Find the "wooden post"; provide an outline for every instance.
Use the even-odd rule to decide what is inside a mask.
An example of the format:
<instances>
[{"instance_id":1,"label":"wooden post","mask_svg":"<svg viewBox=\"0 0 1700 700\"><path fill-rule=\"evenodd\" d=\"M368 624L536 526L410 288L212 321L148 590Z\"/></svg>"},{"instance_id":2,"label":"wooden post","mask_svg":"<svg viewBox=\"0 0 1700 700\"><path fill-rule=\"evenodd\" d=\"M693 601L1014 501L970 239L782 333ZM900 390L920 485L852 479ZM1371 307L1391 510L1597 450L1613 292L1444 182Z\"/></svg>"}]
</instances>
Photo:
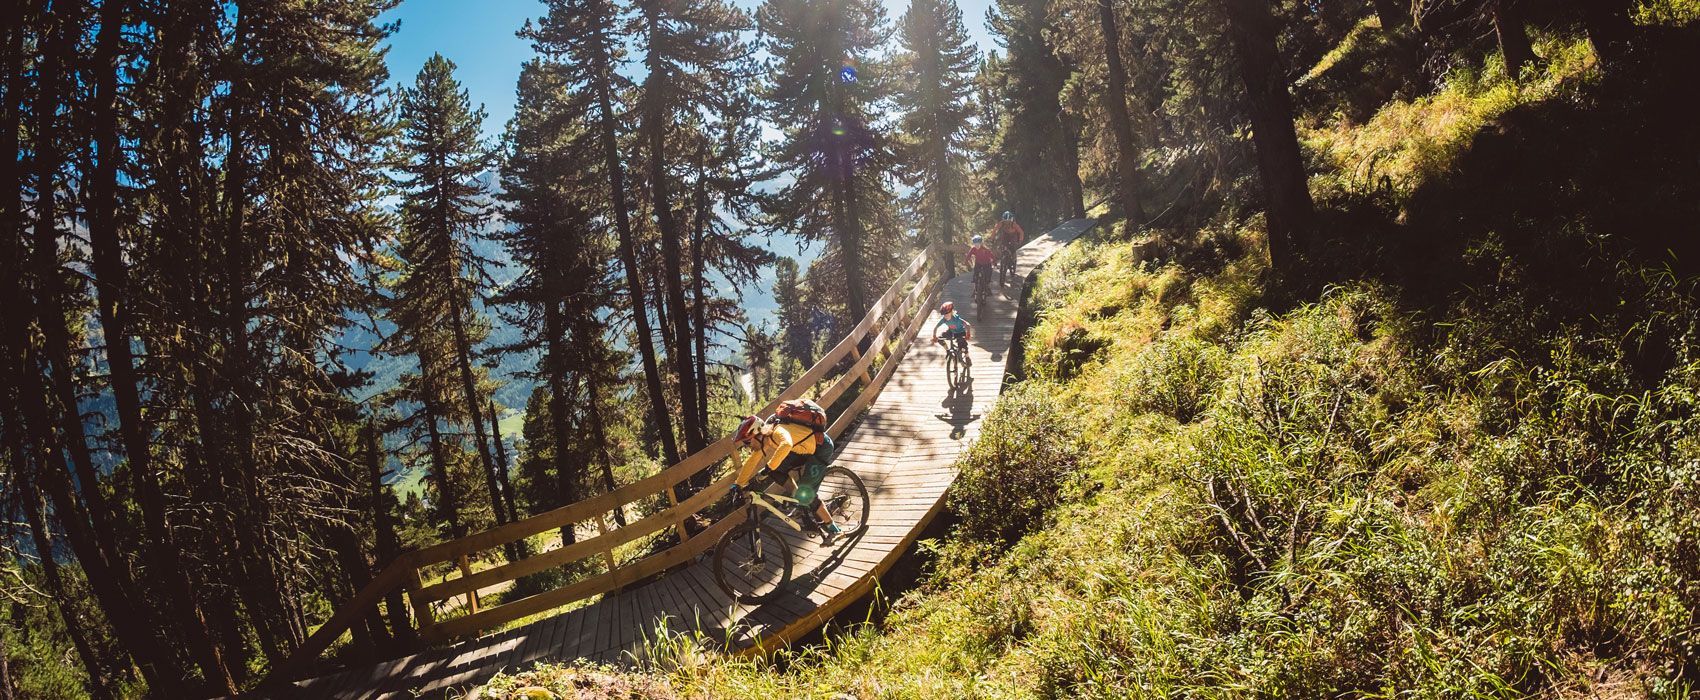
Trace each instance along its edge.
<instances>
[{"instance_id":1,"label":"wooden post","mask_svg":"<svg viewBox=\"0 0 1700 700\"><path fill-rule=\"evenodd\" d=\"M687 514L681 513L674 520L674 527L679 536L681 544L689 541L690 535L685 526L685 521L693 514ZM679 502L673 488L667 488L666 492L669 504L669 507L676 507Z\"/></svg>"},{"instance_id":2,"label":"wooden post","mask_svg":"<svg viewBox=\"0 0 1700 700\"><path fill-rule=\"evenodd\" d=\"M420 592L423 587L423 583L418 567L411 567L409 571L406 586L409 602L413 609L417 628L421 638L428 638L428 632L435 624L434 615L431 609L430 602L421 599Z\"/></svg>"},{"instance_id":3,"label":"wooden post","mask_svg":"<svg viewBox=\"0 0 1700 700\"><path fill-rule=\"evenodd\" d=\"M605 562L610 572L615 569L615 560L611 548L603 551ZM605 535L609 532L604 516L599 513L595 519L600 534ZM670 487L666 489L670 502L675 499L672 488Z\"/></svg>"},{"instance_id":4,"label":"wooden post","mask_svg":"<svg viewBox=\"0 0 1700 700\"><path fill-rule=\"evenodd\" d=\"M479 609L479 602L476 589L467 592L467 602L469 613L477 613ZM469 577L473 574L467 555L463 554L458 557L458 564L463 577Z\"/></svg>"},{"instance_id":5,"label":"wooden post","mask_svg":"<svg viewBox=\"0 0 1700 700\"><path fill-rule=\"evenodd\" d=\"M864 388L870 383L872 379L867 367L863 367L859 374L860 382ZM850 352L853 362L862 360L862 355L859 349L852 345ZM870 348L870 352L878 352L878 349Z\"/></svg>"}]
</instances>

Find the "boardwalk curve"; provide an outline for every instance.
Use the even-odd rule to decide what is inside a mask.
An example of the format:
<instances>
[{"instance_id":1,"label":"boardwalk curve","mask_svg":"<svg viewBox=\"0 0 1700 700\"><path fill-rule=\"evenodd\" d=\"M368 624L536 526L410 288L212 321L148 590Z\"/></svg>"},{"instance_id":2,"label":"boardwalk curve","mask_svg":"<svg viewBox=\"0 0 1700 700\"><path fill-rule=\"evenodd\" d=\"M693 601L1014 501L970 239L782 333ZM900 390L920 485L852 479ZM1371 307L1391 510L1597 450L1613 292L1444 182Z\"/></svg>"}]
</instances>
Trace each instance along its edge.
<instances>
[{"instance_id":1,"label":"boardwalk curve","mask_svg":"<svg viewBox=\"0 0 1700 700\"><path fill-rule=\"evenodd\" d=\"M642 652L646 634L664 624L671 630L694 628L739 650L766 649L798 639L871 592L879 577L894 565L944 505L944 493L955 477L955 461L979 433L982 417L998 397L1015 324L1021 284L996 289L983 315L971 309L972 275L962 273L931 294L932 288L916 290L914 302L926 304L926 312L898 325L919 337L911 346L899 343L883 386L863 414L833 428L843 431L835 463L852 469L865 479L873 498L868 527L862 534L827 549L810 540L793 539L797 560L794 579L777 599L759 606L737 605L714 585L706 557L698 554L644 583L604 595L593 603L525 626L373 665L295 683L278 696L363 699L428 695L482 681L500 671L515 671L540 661L587 660L618 663ZM952 299L975 326L970 379L953 386L945 377L943 348L926 342L936 321L936 301ZM1045 259L1092 227L1088 220L1072 220L1031 241L1020 250L1017 273L1022 280Z\"/></svg>"}]
</instances>

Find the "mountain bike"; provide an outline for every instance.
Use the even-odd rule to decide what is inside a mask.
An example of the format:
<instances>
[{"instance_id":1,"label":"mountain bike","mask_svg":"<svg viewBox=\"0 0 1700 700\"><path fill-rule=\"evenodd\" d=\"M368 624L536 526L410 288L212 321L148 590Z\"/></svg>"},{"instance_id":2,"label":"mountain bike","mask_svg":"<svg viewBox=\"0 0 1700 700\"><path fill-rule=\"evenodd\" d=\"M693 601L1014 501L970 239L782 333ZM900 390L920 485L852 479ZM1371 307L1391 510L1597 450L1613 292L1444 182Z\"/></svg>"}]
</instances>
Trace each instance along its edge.
<instances>
[{"instance_id":1,"label":"mountain bike","mask_svg":"<svg viewBox=\"0 0 1700 700\"><path fill-rule=\"evenodd\" d=\"M966 337L947 337L942 339L946 346L946 360L947 380L954 386L960 373L971 367L972 360L968 350Z\"/></svg>"},{"instance_id":2,"label":"mountain bike","mask_svg":"<svg viewBox=\"0 0 1700 700\"><path fill-rule=\"evenodd\" d=\"M818 533L825 539L824 532L817 523L814 508L806 508L790 496L766 493L765 489L786 480L787 472L763 469L740 497L745 520L724 534L715 545L712 566L714 581L725 593L741 603L758 604L771 600L791 580L794 555L779 526L787 527L801 534ZM867 519L871 504L866 486L854 472L842 466L827 467L817 495L835 524L845 533L858 532Z\"/></svg>"},{"instance_id":3,"label":"mountain bike","mask_svg":"<svg viewBox=\"0 0 1700 700\"><path fill-rule=\"evenodd\" d=\"M998 259L999 281L1000 286L1006 286L1010 280L1015 279L1016 249L1013 247L1006 247Z\"/></svg>"},{"instance_id":4,"label":"mountain bike","mask_svg":"<svg viewBox=\"0 0 1700 700\"><path fill-rule=\"evenodd\" d=\"M977 320L983 317L990 293L991 267L977 267L975 269L973 300L975 307Z\"/></svg>"}]
</instances>

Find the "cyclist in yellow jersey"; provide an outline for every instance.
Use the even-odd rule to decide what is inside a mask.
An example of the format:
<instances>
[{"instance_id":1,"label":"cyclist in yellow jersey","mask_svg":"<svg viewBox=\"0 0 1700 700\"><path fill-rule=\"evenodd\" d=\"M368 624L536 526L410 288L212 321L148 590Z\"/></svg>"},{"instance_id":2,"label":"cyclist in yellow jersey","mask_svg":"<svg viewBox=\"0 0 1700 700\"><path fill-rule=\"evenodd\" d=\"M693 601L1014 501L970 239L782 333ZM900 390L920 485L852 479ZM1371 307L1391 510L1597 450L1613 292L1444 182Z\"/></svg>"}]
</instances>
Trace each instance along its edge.
<instances>
[{"instance_id":1,"label":"cyclist in yellow jersey","mask_svg":"<svg viewBox=\"0 0 1700 700\"><path fill-rule=\"evenodd\" d=\"M813 505L814 514L827 542L844 533L833 521L824 504L815 497L833 453L834 446L829 436L808 426L790 423L762 421L758 416L747 416L734 434L739 445L751 451L737 472L731 489L734 496L749 484L750 479L760 471L780 472L790 477L793 484L792 496L805 508Z\"/></svg>"}]
</instances>

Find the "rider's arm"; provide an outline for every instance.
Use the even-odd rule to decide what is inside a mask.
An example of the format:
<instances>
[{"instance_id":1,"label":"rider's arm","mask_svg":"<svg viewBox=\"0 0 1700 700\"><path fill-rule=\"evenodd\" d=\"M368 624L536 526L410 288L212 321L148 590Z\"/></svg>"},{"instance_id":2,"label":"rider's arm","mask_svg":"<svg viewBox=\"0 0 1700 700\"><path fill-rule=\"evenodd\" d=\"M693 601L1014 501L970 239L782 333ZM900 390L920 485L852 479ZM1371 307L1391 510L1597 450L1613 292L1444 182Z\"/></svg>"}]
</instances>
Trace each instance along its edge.
<instances>
[{"instance_id":1,"label":"rider's arm","mask_svg":"<svg viewBox=\"0 0 1700 700\"><path fill-rule=\"evenodd\" d=\"M739 468L733 483L740 488L745 487L763 460L764 450L758 449L751 449L748 456Z\"/></svg>"},{"instance_id":2,"label":"rider's arm","mask_svg":"<svg viewBox=\"0 0 1700 700\"><path fill-rule=\"evenodd\" d=\"M771 469L777 469L791 451L794 443L789 431L778 427L762 440L763 449L759 451L753 450L739 470L735 482L742 487L748 485L749 481L760 467L765 466ZM766 465L762 464L765 457Z\"/></svg>"}]
</instances>

